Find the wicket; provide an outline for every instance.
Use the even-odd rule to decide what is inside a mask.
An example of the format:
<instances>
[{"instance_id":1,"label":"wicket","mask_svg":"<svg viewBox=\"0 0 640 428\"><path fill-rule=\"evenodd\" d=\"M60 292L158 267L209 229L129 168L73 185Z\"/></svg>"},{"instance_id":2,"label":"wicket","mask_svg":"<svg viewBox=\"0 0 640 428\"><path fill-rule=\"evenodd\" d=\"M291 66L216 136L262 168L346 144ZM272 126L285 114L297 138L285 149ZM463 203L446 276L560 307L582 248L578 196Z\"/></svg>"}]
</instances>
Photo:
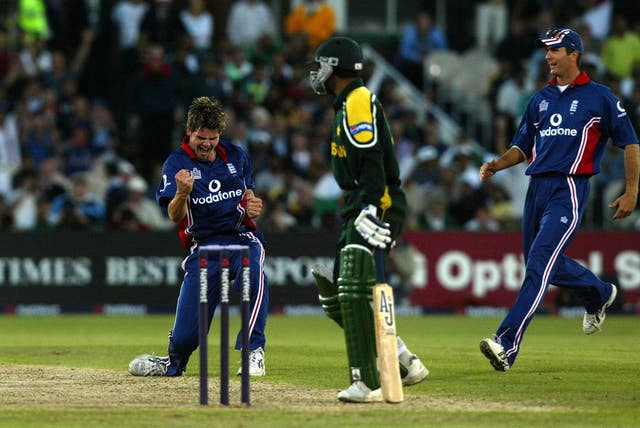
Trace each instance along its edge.
<instances>
[{"instance_id":1,"label":"wicket","mask_svg":"<svg viewBox=\"0 0 640 428\"><path fill-rule=\"evenodd\" d=\"M241 365L242 372L241 379L241 404L250 405L249 365L249 316L250 294L250 270L249 247L245 245L207 245L199 248L199 265L200 269L199 286L199 345L200 367L200 405L208 405L208 296L208 275L209 253L218 253L220 269L220 366L220 404L229 405L229 289L230 285L229 276L229 267L230 263L229 254L235 251L242 254L242 272L241 281L242 287L241 310L242 336Z\"/></svg>"}]
</instances>

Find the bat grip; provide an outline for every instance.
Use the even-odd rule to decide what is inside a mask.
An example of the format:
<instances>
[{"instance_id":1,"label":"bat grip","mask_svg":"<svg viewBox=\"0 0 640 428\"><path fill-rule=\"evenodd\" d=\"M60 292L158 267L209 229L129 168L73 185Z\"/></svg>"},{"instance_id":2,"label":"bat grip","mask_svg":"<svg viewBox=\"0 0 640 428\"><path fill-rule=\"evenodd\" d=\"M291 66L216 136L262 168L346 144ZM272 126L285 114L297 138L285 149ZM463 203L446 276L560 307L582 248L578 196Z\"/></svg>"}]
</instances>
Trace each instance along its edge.
<instances>
[{"instance_id":1,"label":"bat grip","mask_svg":"<svg viewBox=\"0 0 640 428\"><path fill-rule=\"evenodd\" d=\"M376 276L376 283L385 283L385 279L384 262L383 249L377 248L374 253L375 268Z\"/></svg>"}]
</instances>

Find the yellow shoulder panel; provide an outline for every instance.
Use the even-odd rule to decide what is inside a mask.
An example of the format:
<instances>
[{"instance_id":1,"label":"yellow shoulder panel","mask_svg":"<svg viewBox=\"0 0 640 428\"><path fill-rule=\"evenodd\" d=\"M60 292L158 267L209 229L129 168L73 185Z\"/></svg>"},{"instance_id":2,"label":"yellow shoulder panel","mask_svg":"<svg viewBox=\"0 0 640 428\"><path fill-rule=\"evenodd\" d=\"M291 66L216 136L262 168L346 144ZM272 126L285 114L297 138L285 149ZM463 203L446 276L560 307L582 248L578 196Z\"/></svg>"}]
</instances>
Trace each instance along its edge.
<instances>
[{"instance_id":1,"label":"yellow shoulder panel","mask_svg":"<svg viewBox=\"0 0 640 428\"><path fill-rule=\"evenodd\" d=\"M346 114L345 116L346 122L345 126L348 131L350 139L354 144L369 144L375 139L374 106L372 100L372 94L366 87L362 86L351 92L347 97L346 102Z\"/></svg>"}]
</instances>

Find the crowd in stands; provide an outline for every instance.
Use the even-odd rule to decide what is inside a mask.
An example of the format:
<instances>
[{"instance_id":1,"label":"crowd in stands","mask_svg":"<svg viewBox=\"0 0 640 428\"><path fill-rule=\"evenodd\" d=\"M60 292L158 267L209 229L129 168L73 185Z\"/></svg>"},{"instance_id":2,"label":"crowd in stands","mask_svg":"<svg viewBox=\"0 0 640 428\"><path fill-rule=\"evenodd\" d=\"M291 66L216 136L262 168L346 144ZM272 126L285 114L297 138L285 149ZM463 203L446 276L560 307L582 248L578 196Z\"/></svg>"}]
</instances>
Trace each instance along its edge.
<instances>
[{"instance_id":1,"label":"crowd in stands","mask_svg":"<svg viewBox=\"0 0 640 428\"><path fill-rule=\"evenodd\" d=\"M186 110L193 97L205 95L219 99L226 108L227 126L223 138L248 150L254 163L256 192L266 203L260 226L263 231L318 229L335 230L341 194L331 175L329 145L333 115L332 98L315 96L308 86L308 61L317 44L336 32L336 16L330 5L320 0L304 0L278 21L269 1L236 0L214 8L207 0L17 0L15 8L0 12L0 109L0 230L30 231L57 228L103 230L166 230L174 227L153 201L160 178L161 164L182 138ZM477 16L477 45L500 63L500 69L489 83L493 121L491 144L470 144L475 136L461 133L453 143L443 142L438 122L431 114L421 118L407 105L405 91L395 82L385 79L377 94L384 105L395 140L403 181L411 203L407 229L490 231L519 229L526 180L522 169L515 168L481 184L477 171L483 159L506 149L528 97L549 77L540 52L534 49L533 40L551 25L571 25L582 34L586 47L582 65L592 77L612 86L621 97L638 131L640 123L640 28L630 12L614 8L612 1L576 1L571 17L545 6L550 1L470 1ZM422 60L435 50L458 47L456 28L440 29L428 7L398 33L396 57L389 59L428 97L432 96L423 78ZM623 188L622 150L608 151L601 174L592 180L596 190L588 226L613 228L606 206ZM640 229L637 215L618 227ZM363 78L371 76L373 64L367 62Z\"/></svg>"}]
</instances>

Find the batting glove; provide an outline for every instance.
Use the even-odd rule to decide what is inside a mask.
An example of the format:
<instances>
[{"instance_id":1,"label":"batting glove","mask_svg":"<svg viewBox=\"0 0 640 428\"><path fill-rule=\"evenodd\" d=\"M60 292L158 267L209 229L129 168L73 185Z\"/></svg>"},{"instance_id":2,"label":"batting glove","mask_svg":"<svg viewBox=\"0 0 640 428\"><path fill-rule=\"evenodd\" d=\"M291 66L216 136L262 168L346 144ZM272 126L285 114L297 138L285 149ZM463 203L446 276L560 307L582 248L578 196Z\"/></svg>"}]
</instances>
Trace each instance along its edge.
<instances>
[{"instance_id":1,"label":"batting glove","mask_svg":"<svg viewBox=\"0 0 640 428\"><path fill-rule=\"evenodd\" d=\"M384 249L392 240L390 236L391 233L389 224L378 219L377 216L377 208L370 204L364 207L356 219L354 223L356 229L365 240L371 245L375 247Z\"/></svg>"}]
</instances>

